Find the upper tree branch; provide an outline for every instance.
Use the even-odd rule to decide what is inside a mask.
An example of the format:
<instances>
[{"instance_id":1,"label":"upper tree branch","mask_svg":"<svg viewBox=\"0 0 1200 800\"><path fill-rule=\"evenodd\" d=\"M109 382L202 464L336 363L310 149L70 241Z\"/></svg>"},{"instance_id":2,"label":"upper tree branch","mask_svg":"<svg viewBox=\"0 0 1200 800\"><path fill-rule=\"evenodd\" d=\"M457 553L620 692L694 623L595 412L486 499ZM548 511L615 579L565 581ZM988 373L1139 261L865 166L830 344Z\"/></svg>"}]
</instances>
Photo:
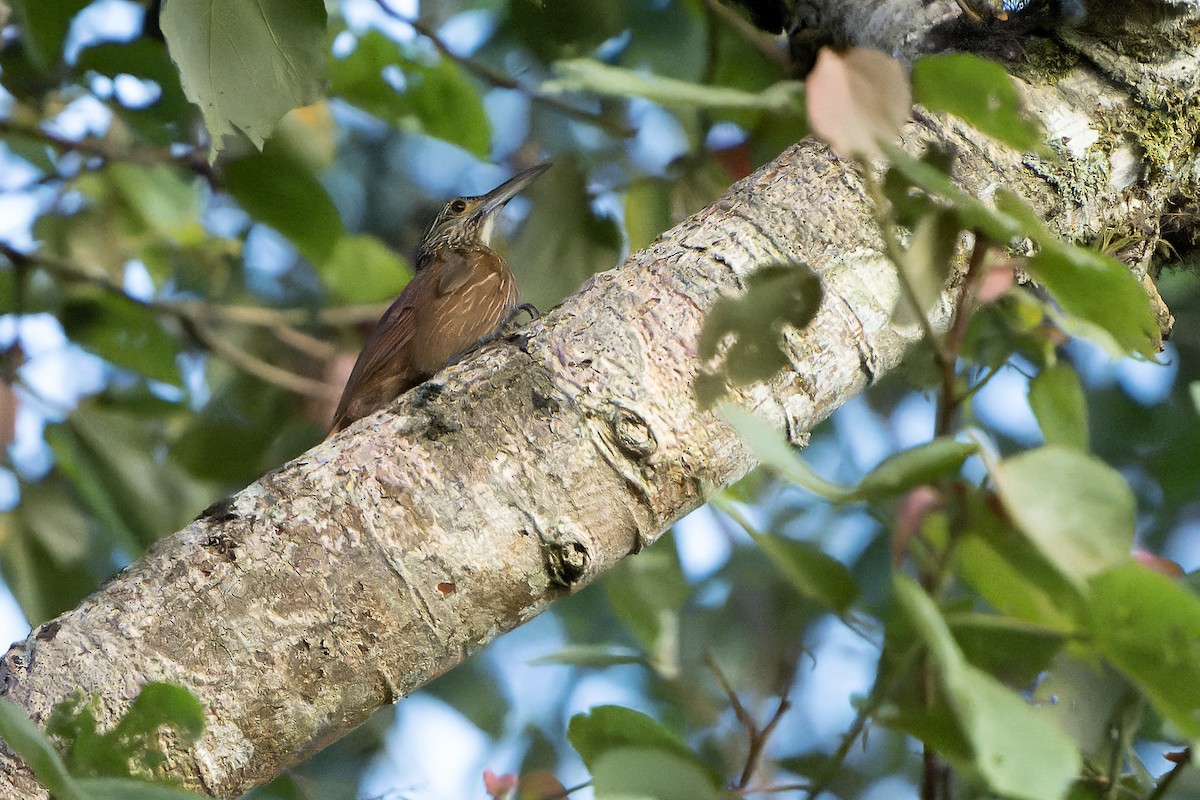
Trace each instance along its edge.
<instances>
[{"instance_id":1,"label":"upper tree branch","mask_svg":"<svg viewBox=\"0 0 1200 800\"><path fill-rule=\"evenodd\" d=\"M146 679L181 683L198 695L209 715L206 733L192 749L169 753L171 774L216 796L230 797L266 780L456 663L480 644L536 615L555 599L598 576L754 465L749 452L729 427L692 403L696 340L707 309L761 263L801 260L820 273L827 291L812 325L786 335L792 369L739 397L796 439L899 361L920 330L889 321L899 291L857 174L816 144L803 141L616 269L598 276L567 302L524 329L521 340L492 343L376 414L268 475L160 544L96 594L16 645L5 659L7 696L41 722L57 702L78 690L96 698L95 712L102 726L118 716ZM1105 152L1064 148L1061 162L1031 166L960 125L920 114L907 133L909 146L937 140L960 153L956 174L965 189L982 198L1002 184L1032 199L1058 229L1076 233L1119 223L1136 203L1140 215L1166 214L1177 199L1161 173L1140 172L1158 182L1124 186L1105 178ZM1061 113L1102 131L1120 124L1124 96L1105 79L1083 68L1024 90L1048 120ZM1196 161L1194 133L1164 124L1157 144L1172 151L1180 188ZM0 760L0 796L44 797L15 759ZM931 315L934 329L944 330L955 303L952 290Z\"/></svg>"}]
</instances>

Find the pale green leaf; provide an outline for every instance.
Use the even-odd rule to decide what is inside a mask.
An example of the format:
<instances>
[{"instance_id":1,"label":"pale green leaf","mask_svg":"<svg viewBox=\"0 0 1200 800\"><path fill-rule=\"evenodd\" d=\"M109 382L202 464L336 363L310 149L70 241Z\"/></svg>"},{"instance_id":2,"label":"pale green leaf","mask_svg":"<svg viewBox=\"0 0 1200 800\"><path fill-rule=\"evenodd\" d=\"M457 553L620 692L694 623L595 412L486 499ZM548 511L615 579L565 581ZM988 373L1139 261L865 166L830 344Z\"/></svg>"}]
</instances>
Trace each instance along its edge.
<instances>
[{"instance_id":1,"label":"pale green leaf","mask_svg":"<svg viewBox=\"0 0 1200 800\"><path fill-rule=\"evenodd\" d=\"M1077 374L1070 366L1061 363L1046 367L1030 383L1028 400L1042 430L1045 441L1049 444L1058 444L1083 450L1088 448L1088 429L1086 401L1081 383Z\"/></svg>"},{"instance_id":2,"label":"pale green leaf","mask_svg":"<svg viewBox=\"0 0 1200 800\"><path fill-rule=\"evenodd\" d=\"M1200 738L1200 597L1166 576L1132 562L1095 576L1091 582L1093 635L1096 647L1149 697L1157 709L1190 739Z\"/></svg>"},{"instance_id":3,"label":"pale green leaf","mask_svg":"<svg viewBox=\"0 0 1200 800\"><path fill-rule=\"evenodd\" d=\"M325 33L326 13L323 0L164 0L160 22L172 58L179 68L186 96L201 108L211 139L213 153L223 148L225 137L240 131L260 148L282 117L293 108L309 104L319 98L326 43Z\"/></svg>"},{"instance_id":4,"label":"pale green leaf","mask_svg":"<svg viewBox=\"0 0 1200 800\"><path fill-rule=\"evenodd\" d=\"M1079 585L1090 577L1127 560L1133 543L1135 502L1131 490L1120 473L1097 459L1081 452L1056 445L1050 445L1022 453L993 466L991 472L999 496L1014 523L1063 576Z\"/></svg>"},{"instance_id":5,"label":"pale green leaf","mask_svg":"<svg viewBox=\"0 0 1200 800\"><path fill-rule=\"evenodd\" d=\"M399 293L411 275L411 270L404 259L373 236L346 234L337 240L332 252L326 261L319 266L319 271L334 300L341 303L368 303L388 299Z\"/></svg>"},{"instance_id":6,"label":"pale green leaf","mask_svg":"<svg viewBox=\"0 0 1200 800\"><path fill-rule=\"evenodd\" d=\"M1012 78L1000 64L968 53L924 56L915 61L912 68L912 82L915 99L929 109L954 114L984 133L1018 150L1032 150L1042 144L1043 131L1040 126L1024 114L1021 101Z\"/></svg>"},{"instance_id":7,"label":"pale green leaf","mask_svg":"<svg viewBox=\"0 0 1200 800\"><path fill-rule=\"evenodd\" d=\"M815 474L799 457L787 439L767 422L738 406L724 403L719 412L747 442L762 465L774 470L782 477L823 497L838 502L851 499L853 492L828 481Z\"/></svg>"},{"instance_id":8,"label":"pale green leaf","mask_svg":"<svg viewBox=\"0 0 1200 800\"><path fill-rule=\"evenodd\" d=\"M24 711L7 699L0 698L0 738L22 757L41 783L60 800L87 800L89 796L71 777L56 749L42 731L25 715Z\"/></svg>"}]
</instances>

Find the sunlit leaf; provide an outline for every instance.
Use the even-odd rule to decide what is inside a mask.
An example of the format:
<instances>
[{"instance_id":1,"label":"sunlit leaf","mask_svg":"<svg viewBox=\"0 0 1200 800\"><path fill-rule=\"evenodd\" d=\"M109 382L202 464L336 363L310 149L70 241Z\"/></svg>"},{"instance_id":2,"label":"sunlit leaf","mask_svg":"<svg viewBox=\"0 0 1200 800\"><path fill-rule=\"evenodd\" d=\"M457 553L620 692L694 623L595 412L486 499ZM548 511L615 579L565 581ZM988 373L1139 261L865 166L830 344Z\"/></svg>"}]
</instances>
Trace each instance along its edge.
<instances>
[{"instance_id":1,"label":"sunlit leaf","mask_svg":"<svg viewBox=\"0 0 1200 800\"><path fill-rule=\"evenodd\" d=\"M750 535L777 568L800 593L844 615L858 599L859 591L858 584L848 569L840 562L809 543L761 533L748 529Z\"/></svg>"},{"instance_id":2,"label":"sunlit leaf","mask_svg":"<svg viewBox=\"0 0 1200 800\"><path fill-rule=\"evenodd\" d=\"M323 186L301 160L290 153L282 144L272 139L260 152L230 161L224 167L223 175L226 189L253 218L274 228L290 240L301 254L317 265L324 264L333 254L336 246L345 233L339 213Z\"/></svg>"},{"instance_id":3,"label":"sunlit leaf","mask_svg":"<svg viewBox=\"0 0 1200 800\"><path fill-rule=\"evenodd\" d=\"M1150 698L1157 709L1191 739L1200 738L1200 597L1166 576L1134 563L1127 564L1095 576L1091 581L1093 623L1092 632L1097 648Z\"/></svg>"},{"instance_id":4,"label":"sunlit leaf","mask_svg":"<svg viewBox=\"0 0 1200 800\"><path fill-rule=\"evenodd\" d=\"M0 736L8 746L18 753L43 785L60 800L85 800L89 797L68 773L62 760L54 746L41 730L25 715L24 711L7 699L0 698Z\"/></svg>"},{"instance_id":5,"label":"sunlit leaf","mask_svg":"<svg viewBox=\"0 0 1200 800\"><path fill-rule=\"evenodd\" d=\"M724 403L720 408L721 415L737 430L754 452L761 464L775 471L782 477L810 491L834 501L843 501L852 497L852 491L823 479L811 470L799 457L795 450L782 434L767 422L738 406Z\"/></svg>"},{"instance_id":6,"label":"sunlit leaf","mask_svg":"<svg viewBox=\"0 0 1200 800\"><path fill-rule=\"evenodd\" d=\"M455 63L448 58L415 57L402 45L393 41L378 31L368 31L357 38L354 49L351 53L332 62L332 93L403 129L416 130L458 145L479 156L487 156L490 145L490 124L479 93ZM400 70L404 76L401 81L388 81L389 70Z\"/></svg>"},{"instance_id":7,"label":"sunlit leaf","mask_svg":"<svg viewBox=\"0 0 1200 800\"><path fill-rule=\"evenodd\" d=\"M865 476L851 492L851 499L877 500L901 494L913 488L941 479L955 477L966 460L978 450L976 444L940 437L921 445L901 451L887 458Z\"/></svg>"},{"instance_id":8,"label":"sunlit leaf","mask_svg":"<svg viewBox=\"0 0 1200 800\"><path fill-rule=\"evenodd\" d=\"M716 781L695 761L670 752L662 752L638 746L606 750L591 766L594 796L599 800L720 800L734 797L719 788Z\"/></svg>"},{"instance_id":9,"label":"sunlit leaf","mask_svg":"<svg viewBox=\"0 0 1200 800\"><path fill-rule=\"evenodd\" d=\"M700 764L696 755L678 735L647 715L629 708L612 705L595 706L587 712L573 716L569 723L567 735L572 745L589 769L593 769L603 755L611 751L632 748L664 754L672 754L693 764Z\"/></svg>"},{"instance_id":10,"label":"sunlit leaf","mask_svg":"<svg viewBox=\"0 0 1200 800\"><path fill-rule=\"evenodd\" d=\"M178 65L186 95L201 108L211 139L213 152L222 149L225 137L240 132L261 148L280 118L292 109L312 102L318 97L325 54L325 4L319 0L257 0L251 4L239 0L164 0L160 22L172 59Z\"/></svg>"},{"instance_id":11,"label":"sunlit leaf","mask_svg":"<svg viewBox=\"0 0 1200 800\"><path fill-rule=\"evenodd\" d=\"M922 56L914 62L912 69L913 92L917 101L934 111L945 111L959 117L981 131L1018 150L1031 150L1041 144L1043 133L1040 126L1025 115L1013 79L1001 65L969 53Z\"/></svg>"},{"instance_id":12,"label":"sunlit leaf","mask_svg":"<svg viewBox=\"0 0 1200 800\"><path fill-rule=\"evenodd\" d=\"M1028 399L1048 444L1059 444L1083 450L1088 448L1088 429L1086 401L1081 383L1077 374L1070 366L1061 363L1045 367L1030 383Z\"/></svg>"},{"instance_id":13,"label":"sunlit leaf","mask_svg":"<svg viewBox=\"0 0 1200 800\"><path fill-rule=\"evenodd\" d=\"M783 116L802 117L804 113L801 101L803 85L793 81L781 81L759 92L750 92L714 85L692 83L607 65L593 59L571 59L555 62L554 67L556 78L543 84L542 91L549 93L582 92L618 97L640 97L674 109L747 110L770 112Z\"/></svg>"},{"instance_id":14,"label":"sunlit leaf","mask_svg":"<svg viewBox=\"0 0 1200 800\"><path fill-rule=\"evenodd\" d=\"M646 658L638 652L625 648L613 647L605 645L576 645L560 649L552 653L532 659L527 663L531 665L565 665L588 668L598 668L634 664L645 664Z\"/></svg>"},{"instance_id":15,"label":"sunlit leaf","mask_svg":"<svg viewBox=\"0 0 1200 800\"><path fill-rule=\"evenodd\" d=\"M918 585L906 576L897 576L894 583L897 601L910 620L914 631L920 636L937 666L947 699L973 751L971 764L993 790L1004 796L1026 800L1058 800L1064 797L1080 768L1080 756L1069 738L1049 717L1033 707L1020 694L1005 687L986 673L967 663L938 608Z\"/></svg>"},{"instance_id":16,"label":"sunlit leaf","mask_svg":"<svg viewBox=\"0 0 1200 800\"><path fill-rule=\"evenodd\" d=\"M411 270L404 259L373 236L347 234L338 239L329 257L320 267L322 278L335 301L348 304L373 302L388 299L398 294L411 275Z\"/></svg>"},{"instance_id":17,"label":"sunlit leaf","mask_svg":"<svg viewBox=\"0 0 1200 800\"><path fill-rule=\"evenodd\" d=\"M194 245L203 241L204 231L201 221L202 194L200 185L188 174L162 164L150 166L127 163L118 163L110 166L106 172L125 202L144 226L156 234L172 239L182 245Z\"/></svg>"},{"instance_id":18,"label":"sunlit leaf","mask_svg":"<svg viewBox=\"0 0 1200 800\"><path fill-rule=\"evenodd\" d=\"M1015 455L992 467L992 477L1007 513L1024 534L1065 577L1079 584L1094 575L1128 560L1134 533L1134 497L1121 474L1096 458L1054 444Z\"/></svg>"}]
</instances>

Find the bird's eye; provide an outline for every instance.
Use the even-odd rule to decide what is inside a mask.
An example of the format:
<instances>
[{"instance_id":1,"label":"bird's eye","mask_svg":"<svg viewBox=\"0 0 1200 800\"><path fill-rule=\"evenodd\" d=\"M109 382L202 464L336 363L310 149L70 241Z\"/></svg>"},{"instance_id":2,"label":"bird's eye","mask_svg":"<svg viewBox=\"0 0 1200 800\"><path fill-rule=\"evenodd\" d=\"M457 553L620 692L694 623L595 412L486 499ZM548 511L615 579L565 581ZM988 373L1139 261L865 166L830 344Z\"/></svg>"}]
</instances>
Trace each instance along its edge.
<instances>
[{"instance_id":1,"label":"bird's eye","mask_svg":"<svg viewBox=\"0 0 1200 800\"><path fill-rule=\"evenodd\" d=\"M462 213L466 209L467 205L465 201L461 199L456 199L450 203L450 210L455 213Z\"/></svg>"}]
</instances>

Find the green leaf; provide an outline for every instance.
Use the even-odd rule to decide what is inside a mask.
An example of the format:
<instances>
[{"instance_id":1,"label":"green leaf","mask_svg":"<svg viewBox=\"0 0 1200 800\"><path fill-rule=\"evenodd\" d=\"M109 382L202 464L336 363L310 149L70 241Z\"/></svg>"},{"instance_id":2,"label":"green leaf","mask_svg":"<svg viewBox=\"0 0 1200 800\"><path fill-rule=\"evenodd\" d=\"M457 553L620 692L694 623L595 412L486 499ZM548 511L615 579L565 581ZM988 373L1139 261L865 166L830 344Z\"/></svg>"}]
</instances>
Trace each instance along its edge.
<instances>
[{"instance_id":1,"label":"green leaf","mask_svg":"<svg viewBox=\"0 0 1200 800\"><path fill-rule=\"evenodd\" d=\"M267 140L279 119L292 109L315 101L320 95L322 69L325 59L325 6L321 0L164 0L160 22L172 59L178 65L183 87L189 99L201 108L211 139L213 153L223 148L225 136L241 131L259 148Z\"/></svg>"},{"instance_id":2,"label":"green leaf","mask_svg":"<svg viewBox=\"0 0 1200 800\"><path fill-rule=\"evenodd\" d=\"M540 2L536 0L508 0L506 9L513 22L513 33L525 46L548 62L563 55L588 53L605 41L621 33L627 26L631 5L617 0L557 0L553 2Z\"/></svg>"},{"instance_id":3,"label":"green leaf","mask_svg":"<svg viewBox=\"0 0 1200 800\"><path fill-rule=\"evenodd\" d=\"M681 759L699 765L703 764L681 738L647 715L629 708L612 705L595 706L588 712L573 716L569 722L567 735L570 742L588 768L592 771L601 757L610 751L631 748L665 754L673 754Z\"/></svg>"},{"instance_id":4,"label":"green leaf","mask_svg":"<svg viewBox=\"0 0 1200 800\"><path fill-rule=\"evenodd\" d=\"M924 215L916 224L912 237L899 266L919 308L914 308L911 302L903 295L898 298L894 316L898 324L916 324L918 313L924 316L938 303L950 273L961 230L958 217L954 212L946 210L936 210Z\"/></svg>"},{"instance_id":5,"label":"green leaf","mask_svg":"<svg viewBox=\"0 0 1200 800\"><path fill-rule=\"evenodd\" d=\"M637 97L649 100L668 108L692 111L697 109L720 110L756 110L796 118L804 118L803 84L796 81L781 81L758 92L749 92L715 85L694 83L607 65L593 59L582 58L558 61L553 66L557 78L542 84L541 91L551 94L582 92L611 97Z\"/></svg>"},{"instance_id":6,"label":"green leaf","mask_svg":"<svg viewBox=\"0 0 1200 800\"><path fill-rule=\"evenodd\" d=\"M731 385L740 386L768 379L789 365L782 341L784 324L801 330L815 317L823 295L820 279L807 265L796 263L775 263L759 267L744 280L746 290L739 296L723 296L714 303L705 320L697 345L700 357L707 360L716 357L723 343L730 339L724 350L719 370Z\"/></svg>"},{"instance_id":7,"label":"green leaf","mask_svg":"<svg viewBox=\"0 0 1200 800\"><path fill-rule=\"evenodd\" d=\"M59 563L32 532L26 529L28 518L19 511L0 515L0 568L5 582L31 625L37 625L73 607L110 575L114 566L102 551L94 558L67 564Z\"/></svg>"},{"instance_id":8,"label":"green leaf","mask_svg":"<svg viewBox=\"0 0 1200 800\"><path fill-rule=\"evenodd\" d=\"M733 796L719 789L713 777L694 761L671 752L664 752L649 748L630 747L605 751L591 767L593 792L596 800L725 800Z\"/></svg>"},{"instance_id":9,"label":"green leaf","mask_svg":"<svg viewBox=\"0 0 1200 800\"><path fill-rule=\"evenodd\" d=\"M203 204L201 184L179 170L163 164L148 166L129 163L114 163L107 168L107 174L123 200L133 212L133 216L148 230L186 246L198 245L204 241L205 232L201 221Z\"/></svg>"},{"instance_id":10,"label":"green leaf","mask_svg":"<svg viewBox=\"0 0 1200 800\"><path fill-rule=\"evenodd\" d=\"M566 647L550 654L531 659L527 663L531 665L566 665L587 668L598 668L634 664L646 665L646 658L638 652L630 649L604 645L577 645Z\"/></svg>"},{"instance_id":11,"label":"green leaf","mask_svg":"<svg viewBox=\"0 0 1200 800\"><path fill-rule=\"evenodd\" d=\"M1159 352L1160 336L1148 295L1128 267L1111 257L1092 250L1068 244L1052 234L1028 205L1011 191L999 190L995 197L997 209L1019 222L1026 235L1037 243L1039 250L1026 264L1032 276L1050 292L1067 313L1111 336L1118 350L1115 355L1137 353L1151 359Z\"/></svg>"},{"instance_id":12,"label":"green leaf","mask_svg":"<svg viewBox=\"0 0 1200 800\"><path fill-rule=\"evenodd\" d=\"M1030 383L1028 399L1048 444L1058 444L1087 451L1088 446L1088 429L1086 401L1082 385L1075 371L1068 365L1059 363L1046 367Z\"/></svg>"},{"instance_id":13,"label":"green leaf","mask_svg":"<svg viewBox=\"0 0 1200 800\"><path fill-rule=\"evenodd\" d=\"M187 688L163 682L148 682L143 687L112 733L117 741L126 741L140 738L149 742L159 728L164 726L172 728L179 747L187 747L203 733L205 719L203 705Z\"/></svg>"},{"instance_id":14,"label":"green leaf","mask_svg":"<svg viewBox=\"0 0 1200 800\"><path fill-rule=\"evenodd\" d=\"M1080 756L1069 738L1048 716L1033 707L1020 695L1006 688L992 677L966 662L938 608L919 586L906 576L897 575L893 583L897 601L928 649L939 671L946 697L973 751L972 766L994 791L1004 796L1026 800L1059 800L1065 796L1081 767Z\"/></svg>"},{"instance_id":15,"label":"green leaf","mask_svg":"<svg viewBox=\"0 0 1200 800\"><path fill-rule=\"evenodd\" d=\"M59 318L69 339L114 364L144 375L148 378L177 386L182 384L177 364L178 341L163 328L155 311L145 306L120 296L105 294L73 297L64 302Z\"/></svg>"},{"instance_id":16,"label":"green leaf","mask_svg":"<svg viewBox=\"0 0 1200 800\"><path fill-rule=\"evenodd\" d=\"M929 442L897 453L887 458L866 475L850 493L849 499L875 501L902 494L914 488L957 475L966 459L978 451L978 447L974 443L957 441L948 438L940 437Z\"/></svg>"},{"instance_id":17,"label":"green leaf","mask_svg":"<svg viewBox=\"0 0 1200 800\"><path fill-rule=\"evenodd\" d=\"M677 668L678 648L678 629L680 612L691 593L681 570L677 552L671 543L661 543L641 553L637 559L625 559L618 568L609 572L603 584L609 601L615 613L627 626L638 642L651 656L651 661L666 660L662 667L672 669Z\"/></svg>"},{"instance_id":18,"label":"green leaf","mask_svg":"<svg viewBox=\"0 0 1200 800\"><path fill-rule=\"evenodd\" d=\"M197 513L211 498L211 490L190 482L173 463L154 458L155 443L141 420L132 415L83 405L76 408L65 423L48 428L46 436L62 472L71 480L83 501L129 556L136 556L150 543L177 530Z\"/></svg>"},{"instance_id":19,"label":"green leaf","mask_svg":"<svg viewBox=\"0 0 1200 800\"><path fill-rule=\"evenodd\" d=\"M984 133L1018 150L1033 150L1043 143L1042 127L1024 115L1020 98L1012 79L1004 68L996 63L968 53L953 54L924 56L915 61L912 68L912 82L915 99L932 111L943 111L959 117Z\"/></svg>"},{"instance_id":20,"label":"green leaf","mask_svg":"<svg viewBox=\"0 0 1200 800\"><path fill-rule=\"evenodd\" d=\"M1149 358L1157 357L1160 347L1160 337L1148 296L1138 281L1124 264L1108 256L1084 248L1061 245L1057 247L1044 247L1027 262L1029 271L1054 297L1066 312L1110 335L1119 349L1118 355L1139 354Z\"/></svg>"},{"instance_id":21,"label":"green leaf","mask_svg":"<svg viewBox=\"0 0 1200 800\"><path fill-rule=\"evenodd\" d=\"M82 777L130 777L132 770L154 772L166 763L162 747L161 728L169 728L174 745L185 750L200 736L204 725L203 707L186 688L158 682L146 683L114 727L100 733L95 711L98 699L87 700L80 691L56 705L46 725L46 732L66 742L65 760L72 774Z\"/></svg>"},{"instance_id":22,"label":"green leaf","mask_svg":"<svg viewBox=\"0 0 1200 800\"><path fill-rule=\"evenodd\" d=\"M358 36L353 52L332 62L332 93L376 116L403 129L418 131L458 145L480 157L487 157L490 147L490 123L478 92L454 61L447 58L414 57L406 47L373 30ZM386 70L398 68L403 72L404 86L396 89L384 76Z\"/></svg>"},{"instance_id":23,"label":"green leaf","mask_svg":"<svg viewBox=\"0 0 1200 800\"><path fill-rule=\"evenodd\" d=\"M316 265L323 265L333 256L338 243L346 234L338 210L322 185L304 163L273 138L261 151L225 164L223 174L224 186L248 214L278 231L292 242L300 253Z\"/></svg>"},{"instance_id":24,"label":"green leaf","mask_svg":"<svg viewBox=\"0 0 1200 800\"><path fill-rule=\"evenodd\" d=\"M11 0L10 4L19 18L21 38L28 49L30 61L44 74L53 73L60 65L63 46L72 20L79 11L90 4L91 0L56 0L52 3L45 0Z\"/></svg>"},{"instance_id":25,"label":"green leaf","mask_svg":"<svg viewBox=\"0 0 1200 800\"><path fill-rule=\"evenodd\" d=\"M39 781L59 800L87 800L89 796L69 775L61 758L45 734L25 715L24 711L7 699L0 698L0 738L22 757Z\"/></svg>"},{"instance_id":26,"label":"green leaf","mask_svg":"<svg viewBox=\"0 0 1200 800\"><path fill-rule=\"evenodd\" d=\"M1080 585L1090 577L1128 560L1133 543L1135 502L1131 491L1120 473L1094 457L1057 445L1049 445L1011 457L991 468L992 477L1004 507L1015 524L1064 577Z\"/></svg>"},{"instance_id":27,"label":"green leaf","mask_svg":"<svg viewBox=\"0 0 1200 800\"><path fill-rule=\"evenodd\" d=\"M64 566L80 562L86 557L91 540L89 520L83 513L69 492L69 486L58 476L53 474L35 483L22 483L20 487L20 501L18 512L26 529L46 551L57 565Z\"/></svg>"},{"instance_id":28,"label":"green leaf","mask_svg":"<svg viewBox=\"0 0 1200 800\"><path fill-rule=\"evenodd\" d=\"M207 796L194 793L178 787L162 784L149 783L129 778L106 777L78 779L77 784L88 800L204 800Z\"/></svg>"},{"instance_id":29,"label":"green leaf","mask_svg":"<svg viewBox=\"0 0 1200 800\"><path fill-rule=\"evenodd\" d=\"M1172 722L1190 739L1200 738L1200 597L1163 575L1131 562L1093 577L1090 584L1093 633L1096 648L1144 692L1160 713Z\"/></svg>"},{"instance_id":30,"label":"green leaf","mask_svg":"<svg viewBox=\"0 0 1200 800\"><path fill-rule=\"evenodd\" d=\"M947 621L955 640L968 662L1009 686L1022 688L1031 684L1066 644L1067 638L1065 633L1016 619L989 614L967 613L948 616Z\"/></svg>"},{"instance_id":31,"label":"green leaf","mask_svg":"<svg viewBox=\"0 0 1200 800\"><path fill-rule=\"evenodd\" d=\"M348 304L373 302L388 299L397 295L411 276L411 269L404 259L373 236L347 234L338 239L329 258L318 267L324 282L335 301Z\"/></svg>"},{"instance_id":32,"label":"green leaf","mask_svg":"<svg viewBox=\"0 0 1200 800\"><path fill-rule=\"evenodd\" d=\"M848 612L859 597L859 586L850 571L840 562L810 543L760 533L747 527L747 531L776 567L800 593L827 606L842 615Z\"/></svg>"},{"instance_id":33,"label":"green leaf","mask_svg":"<svg viewBox=\"0 0 1200 800\"><path fill-rule=\"evenodd\" d=\"M1002 613L1059 631L1075 632L1084 613L1084 601L1080 588L1065 577L1025 538L1018 535L983 502L975 501L972 506L967 534L962 537L958 547L958 566L963 579L990 604Z\"/></svg>"},{"instance_id":34,"label":"green leaf","mask_svg":"<svg viewBox=\"0 0 1200 800\"><path fill-rule=\"evenodd\" d=\"M731 404L722 404L718 412L746 441L761 464L777 472L781 477L834 502L842 502L853 498L853 492L820 477L807 466L784 436L767 422L738 406Z\"/></svg>"}]
</instances>

